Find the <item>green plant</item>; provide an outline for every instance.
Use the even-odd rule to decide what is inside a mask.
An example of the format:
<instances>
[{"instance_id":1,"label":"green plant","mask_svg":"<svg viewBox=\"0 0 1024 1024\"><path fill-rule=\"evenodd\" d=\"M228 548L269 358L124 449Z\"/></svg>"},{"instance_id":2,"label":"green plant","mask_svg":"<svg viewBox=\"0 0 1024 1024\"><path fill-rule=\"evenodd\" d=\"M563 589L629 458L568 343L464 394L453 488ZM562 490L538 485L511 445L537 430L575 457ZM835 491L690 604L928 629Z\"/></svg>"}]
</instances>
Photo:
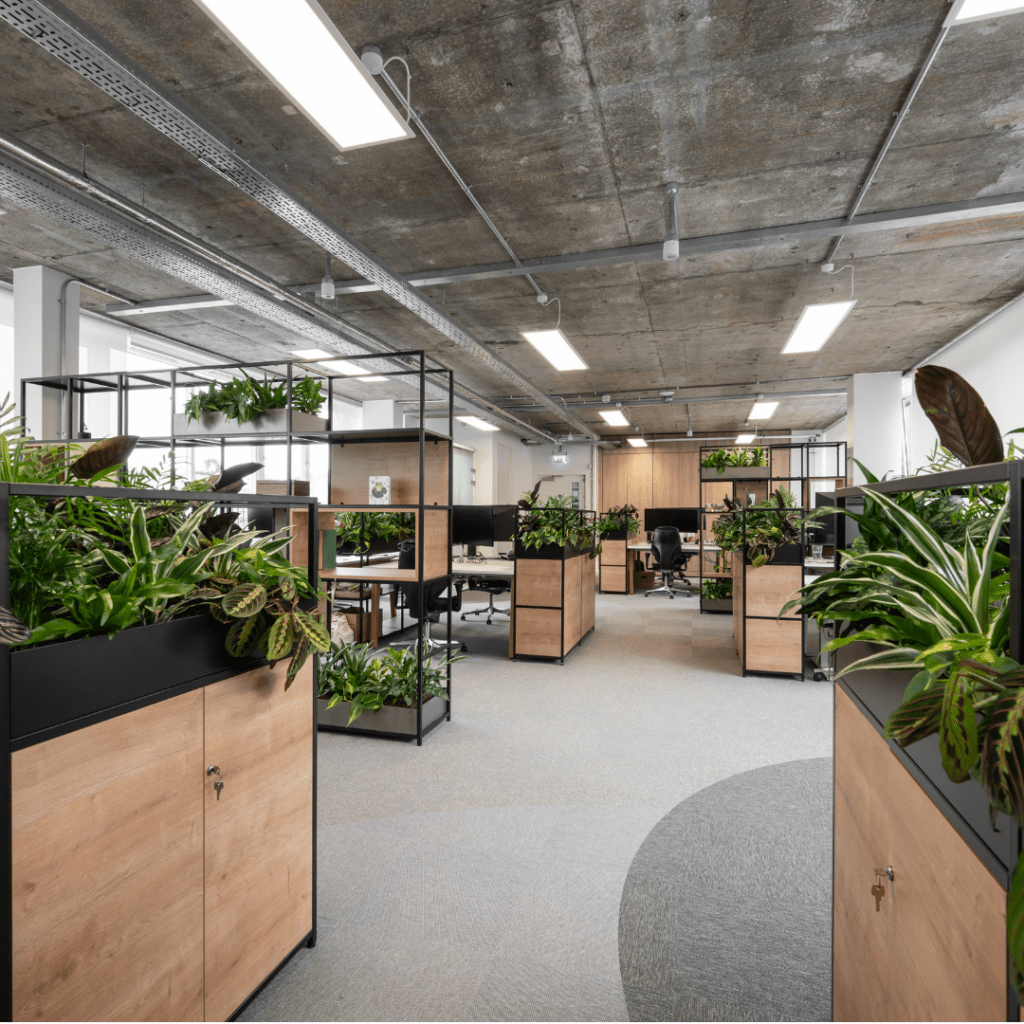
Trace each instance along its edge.
<instances>
[{"instance_id":1,"label":"green plant","mask_svg":"<svg viewBox=\"0 0 1024 1024\"><path fill-rule=\"evenodd\" d=\"M733 589L732 580L724 579L708 579L703 582L701 586L701 597L708 600L728 600L732 598L733 594Z\"/></svg>"},{"instance_id":2,"label":"green plant","mask_svg":"<svg viewBox=\"0 0 1024 1024\"><path fill-rule=\"evenodd\" d=\"M747 507L726 498L726 504L732 515L723 515L714 522L713 529L718 546L726 554L738 550L744 543L744 518L746 534L746 551L754 567L760 567L771 561L777 546L798 543L801 538L802 527L834 510L818 509L805 513L797 508L795 496L786 487L779 487L772 495Z\"/></svg>"},{"instance_id":3,"label":"green plant","mask_svg":"<svg viewBox=\"0 0 1024 1024\"><path fill-rule=\"evenodd\" d=\"M597 520L597 531L599 536L603 536L608 533L618 531L625 531L628 536L638 534L640 526L639 513L637 507L627 504L617 508L613 506L606 515Z\"/></svg>"},{"instance_id":4,"label":"green plant","mask_svg":"<svg viewBox=\"0 0 1024 1024\"><path fill-rule=\"evenodd\" d=\"M540 484L538 483L532 492L526 493L518 503L523 512L517 518L517 539L525 548L538 550L547 545L572 546L581 551L588 551L593 558L598 552L595 542L595 524L586 513L576 508L575 499L569 496L549 496L543 505L538 505Z\"/></svg>"},{"instance_id":5,"label":"green plant","mask_svg":"<svg viewBox=\"0 0 1024 1024\"><path fill-rule=\"evenodd\" d=\"M292 389L292 404L295 409L313 416L318 415L325 400L320 381L314 378L307 377L293 382Z\"/></svg>"},{"instance_id":6,"label":"green plant","mask_svg":"<svg viewBox=\"0 0 1024 1024\"><path fill-rule=\"evenodd\" d=\"M368 644L351 644L341 645L331 642L329 652L320 657L320 697L328 700L328 709L345 700L350 703L349 726L365 711L375 712L385 705L416 707L417 681L420 660L415 650L389 648L379 657L375 657ZM436 661L426 657L422 663L422 685L425 700L428 696L447 700L445 681L447 667L462 656L457 656Z\"/></svg>"},{"instance_id":7,"label":"green plant","mask_svg":"<svg viewBox=\"0 0 1024 1024\"><path fill-rule=\"evenodd\" d=\"M415 514L410 512L347 512L335 514L335 520L339 545L353 545L356 551L365 551L369 549L371 539L399 542L413 537L415 530Z\"/></svg>"},{"instance_id":8,"label":"green plant","mask_svg":"<svg viewBox=\"0 0 1024 1024\"><path fill-rule=\"evenodd\" d=\"M748 448L728 449L717 449L704 456L701 461L701 467L706 469L715 468L719 475L723 475L725 469L731 467L767 467L767 453L763 447L756 446Z\"/></svg>"},{"instance_id":9,"label":"green plant","mask_svg":"<svg viewBox=\"0 0 1024 1024\"><path fill-rule=\"evenodd\" d=\"M220 411L228 418L243 424L269 410L284 408L287 404L287 383L283 381L258 380L242 370L243 376L221 384L211 381L206 391L197 392L186 403L185 410L190 421L199 419L206 413ZM302 378L292 383L292 404L294 408L315 415L323 403L320 382L313 378Z\"/></svg>"}]
</instances>

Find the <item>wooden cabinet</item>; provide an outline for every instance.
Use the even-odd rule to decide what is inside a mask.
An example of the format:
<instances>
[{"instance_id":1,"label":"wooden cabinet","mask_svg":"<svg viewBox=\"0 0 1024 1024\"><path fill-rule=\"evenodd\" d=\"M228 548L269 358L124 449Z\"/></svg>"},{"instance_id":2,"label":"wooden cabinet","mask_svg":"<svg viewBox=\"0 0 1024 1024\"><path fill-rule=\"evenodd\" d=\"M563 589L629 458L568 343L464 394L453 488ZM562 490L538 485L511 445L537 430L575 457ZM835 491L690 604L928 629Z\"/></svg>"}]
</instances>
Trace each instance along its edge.
<instances>
[{"instance_id":1,"label":"wooden cabinet","mask_svg":"<svg viewBox=\"0 0 1024 1024\"><path fill-rule=\"evenodd\" d=\"M600 559L601 564L600 585L602 593L626 593L628 589L628 578L627 571L629 554L628 549L628 540L602 540Z\"/></svg>"},{"instance_id":2,"label":"wooden cabinet","mask_svg":"<svg viewBox=\"0 0 1024 1024\"><path fill-rule=\"evenodd\" d=\"M294 949L313 934L313 670L309 661L288 690L284 689L286 662L273 669L265 666L15 750L11 756L12 920L13 1020L225 1020Z\"/></svg>"},{"instance_id":3,"label":"wooden cabinet","mask_svg":"<svg viewBox=\"0 0 1024 1024\"><path fill-rule=\"evenodd\" d=\"M1006 892L889 747L878 731L840 685L835 688L835 752L833 1012L834 1020L998 1020L1007 1018ZM885 892L877 906L871 891L878 869ZM883 874L892 866L893 881Z\"/></svg>"},{"instance_id":4,"label":"wooden cabinet","mask_svg":"<svg viewBox=\"0 0 1024 1024\"><path fill-rule=\"evenodd\" d=\"M801 617L792 611L784 618L777 617L785 603L801 586L802 567L798 564L789 565L773 562L758 568L745 563L735 552L732 566L734 634L743 672L803 675L803 623Z\"/></svg>"},{"instance_id":5,"label":"wooden cabinet","mask_svg":"<svg viewBox=\"0 0 1024 1024\"><path fill-rule=\"evenodd\" d=\"M510 655L562 658L595 626L595 561L584 554L563 558L517 558L512 597L512 617L510 627Z\"/></svg>"}]
</instances>

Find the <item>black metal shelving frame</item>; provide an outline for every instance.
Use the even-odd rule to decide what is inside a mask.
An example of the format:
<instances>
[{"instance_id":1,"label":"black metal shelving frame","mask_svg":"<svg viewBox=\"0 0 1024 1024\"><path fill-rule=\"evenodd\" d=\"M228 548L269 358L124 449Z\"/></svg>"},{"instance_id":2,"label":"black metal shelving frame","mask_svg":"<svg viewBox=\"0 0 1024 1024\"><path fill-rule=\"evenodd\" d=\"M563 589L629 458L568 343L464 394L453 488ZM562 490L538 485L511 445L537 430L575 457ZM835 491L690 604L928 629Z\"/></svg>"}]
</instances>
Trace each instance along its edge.
<instances>
[{"instance_id":1,"label":"black metal shelving frame","mask_svg":"<svg viewBox=\"0 0 1024 1024\"><path fill-rule=\"evenodd\" d=\"M130 433L130 396L134 391L170 391L170 431L165 435L139 437L138 447L170 450L172 480L176 480L174 453L184 447L219 449L222 472L228 448L282 445L286 448L286 495L292 495L292 451L295 443L331 446L357 444L419 441L419 504L381 506L379 511L417 511L416 537L419 568L416 581L422 598L425 584L441 577L423 579L424 509L448 510L448 554L447 577L451 582L452 443L454 423L454 372L420 349L387 354L387 359L405 367L391 371L372 367L367 373L379 378L416 378L409 390L414 393L418 427L387 430L334 430L334 382L358 382L359 376L332 370L329 364L340 359L353 365L363 361L380 362L381 354L332 354L311 358L218 363L191 367L26 378L21 381L21 408L25 409L29 386L61 394L63 439L46 440L42 443L72 444L90 439L81 437L85 399L91 393L117 396L117 434ZM259 371L286 386L286 429L248 433L177 433L173 426L179 391L206 387L213 382L221 383L243 371ZM322 377L327 391L326 429L321 431L293 430L292 391L298 377ZM448 443L448 505L425 505L425 443L436 440ZM418 620L417 649L421 653L417 686L417 744L443 720L451 720L451 666L447 667L448 712L425 730L422 721L422 668L424 628L422 619ZM426 429L428 381L432 391L445 395L446 435ZM411 739L407 736L352 728L340 731L390 738ZM328 458L327 501L318 505L330 505L333 485L333 459ZM447 640L451 641L452 593L449 585ZM359 631L363 632L363 600L359 602ZM318 522L309 526L311 536L318 533ZM314 557L310 564L319 567L319 559Z\"/></svg>"},{"instance_id":2,"label":"black metal shelving frame","mask_svg":"<svg viewBox=\"0 0 1024 1024\"><path fill-rule=\"evenodd\" d=\"M972 487L1006 483L1010 495L1009 532L1010 614L1008 656L1019 662L1024 661L1024 517L1024 461L1018 460L844 488L835 492L839 508L861 505L866 493L894 494L927 491L948 491L968 493ZM998 856L950 798L983 803L981 818L987 817L988 798L976 782L947 787L942 777L925 771L919 763L921 756L913 747L906 749L884 737L885 722L876 712L864 687L865 679L872 672L859 672L837 682L887 744L892 753L924 790L980 860L1005 889L1009 889L1013 872L1024 843L1024 832L1012 826L1008 863ZM839 550L848 548L857 532L856 523L845 515L837 514L835 566L840 567ZM1008 1021L1018 1021L1020 1005L1008 971L1006 999Z\"/></svg>"},{"instance_id":3,"label":"black metal shelving frame","mask_svg":"<svg viewBox=\"0 0 1024 1024\"><path fill-rule=\"evenodd\" d=\"M189 491L147 490L112 487L0 483L0 606L10 608L10 501L19 497L55 499L69 497L165 503L179 501L185 506L198 502L210 502L225 510L264 508L306 509L315 525L318 502L315 497L293 497L274 495L247 495ZM179 686L149 692L145 686L135 697L80 717L70 717L38 732L15 736L12 726L12 649L0 644L0 735L4 736L7 749L0 759L0 819L5 834L0 846L0 877L12 878L12 756L16 751L124 714L227 677L236 669L205 676ZM271 973L276 973L303 945L311 947L316 943L317 863L317 736L318 659L312 657L313 668L312 809L312 930ZM0 888L0 998L7 1007L6 1019L13 1019L13 957L12 892L9 884ZM309 582L315 589L320 585L314 568L318 536L314 527L309 532ZM239 1012L259 991L269 977L239 1005ZM40 694L40 700L48 700L48 694Z\"/></svg>"},{"instance_id":4,"label":"black metal shelving frame","mask_svg":"<svg viewBox=\"0 0 1024 1024\"><path fill-rule=\"evenodd\" d=\"M802 499L806 508L810 508L810 481L846 479L846 441L834 442L786 442L778 444L742 445L723 446L732 449L761 447L767 452L767 476L736 477L716 476L705 479L704 470L700 468L700 503L701 521L699 562L700 609L702 614L729 614L725 611L705 607L706 599L702 596L704 579L718 579L726 577L705 576L704 565L706 521L710 513L705 499L704 484L731 480L734 500L736 496L736 484L753 483L766 483L769 495L773 490L773 484L784 484L800 481L803 489ZM835 476L823 475L809 475L812 450L825 450L834 449L837 469ZM775 474L775 452L789 451L789 463L792 470L793 452L799 452L800 474ZM721 449L723 445L710 445L699 448L699 464L703 462L706 453ZM763 467L742 467L754 470Z\"/></svg>"}]
</instances>

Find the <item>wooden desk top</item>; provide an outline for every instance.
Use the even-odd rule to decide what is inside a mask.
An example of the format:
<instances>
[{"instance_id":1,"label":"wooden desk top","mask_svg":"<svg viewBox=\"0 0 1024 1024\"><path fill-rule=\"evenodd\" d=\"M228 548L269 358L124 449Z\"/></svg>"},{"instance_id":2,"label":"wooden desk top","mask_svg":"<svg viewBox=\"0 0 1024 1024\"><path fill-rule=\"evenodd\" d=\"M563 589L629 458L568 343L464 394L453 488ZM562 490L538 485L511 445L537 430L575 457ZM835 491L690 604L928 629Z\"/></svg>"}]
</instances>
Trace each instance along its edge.
<instances>
[{"instance_id":1,"label":"wooden desk top","mask_svg":"<svg viewBox=\"0 0 1024 1024\"><path fill-rule=\"evenodd\" d=\"M465 576L475 576L514 577L516 562L512 560L498 559L487 559L481 562L457 561L453 559L452 566L452 575Z\"/></svg>"}]
</instances>

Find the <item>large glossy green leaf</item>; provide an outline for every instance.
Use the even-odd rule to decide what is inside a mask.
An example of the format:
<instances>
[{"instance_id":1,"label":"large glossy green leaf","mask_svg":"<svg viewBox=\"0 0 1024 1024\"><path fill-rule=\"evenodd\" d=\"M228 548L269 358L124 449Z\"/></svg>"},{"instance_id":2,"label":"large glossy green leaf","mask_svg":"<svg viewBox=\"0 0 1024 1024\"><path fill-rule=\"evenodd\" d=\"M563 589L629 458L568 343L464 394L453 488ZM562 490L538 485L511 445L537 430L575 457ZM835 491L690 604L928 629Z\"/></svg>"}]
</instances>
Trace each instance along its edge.
<instances>
[{"instance_id":1,"label":"large glossy green leaf","mask_svg":"<svg viewBox=\"0 0 1024 1024\"><path fill-rule=\"evenodd\" d=\"M940 718L939 745L943 766L949 778L954 782L960 783L968 779L978 757L978 741L976 713L967 682L959 673L955 673L946 681Z\"/></svg>"},{"instance_id":2,"label":"large glossy green leaf","mask_svg":"<svg viewBox=\"0 0 1024 1024\"><path fill-rule=\"evenodd\" d=\"M921 407L935 428L942 446L952 453L966 466L1004 461L1004 449L1000 433L991 414L978 393L966 380L953 370L939 366L931 365L918 368L915 375L915 389Z\"/></svg>"},{"instance_id":3,"label":"large glossy green leaf","mask_svg":"<svg viewBox=\"0 0 1024 1024\"><path fill-rule=\"evenodd\" d=\"M133 513L130 522L130 544L135 560L140 561L148 557L152 552L152 545L148 534L144 509L142 505L137 505Z\"/></svg>"},{"instance_id":4,"label":"large glossy green leaf","mask_svg":"<svg viewBox=\"0 0 1024 1024\"><path fill-rule=\"evenodd\" d=\"M843 676L855 671L861 671L869 669L918 670L924 667L923 663L920 659L920 652L913 648L896 648L883 651L858 660L845 668L836 678Z\"/></svg>"},{"instance_id":5,"label":"large glossy green leaf","mask_svg":"<svg viewBox=\"0 0 1024 1024\"><path fill-rule=\"evenodd\" d=\"M920 693L906 701L889 716L883 735L894 740L902 746L906 746L937 732L939 728L944 691L942 687L937 686Z\"/></svg>"}]
</instances>

